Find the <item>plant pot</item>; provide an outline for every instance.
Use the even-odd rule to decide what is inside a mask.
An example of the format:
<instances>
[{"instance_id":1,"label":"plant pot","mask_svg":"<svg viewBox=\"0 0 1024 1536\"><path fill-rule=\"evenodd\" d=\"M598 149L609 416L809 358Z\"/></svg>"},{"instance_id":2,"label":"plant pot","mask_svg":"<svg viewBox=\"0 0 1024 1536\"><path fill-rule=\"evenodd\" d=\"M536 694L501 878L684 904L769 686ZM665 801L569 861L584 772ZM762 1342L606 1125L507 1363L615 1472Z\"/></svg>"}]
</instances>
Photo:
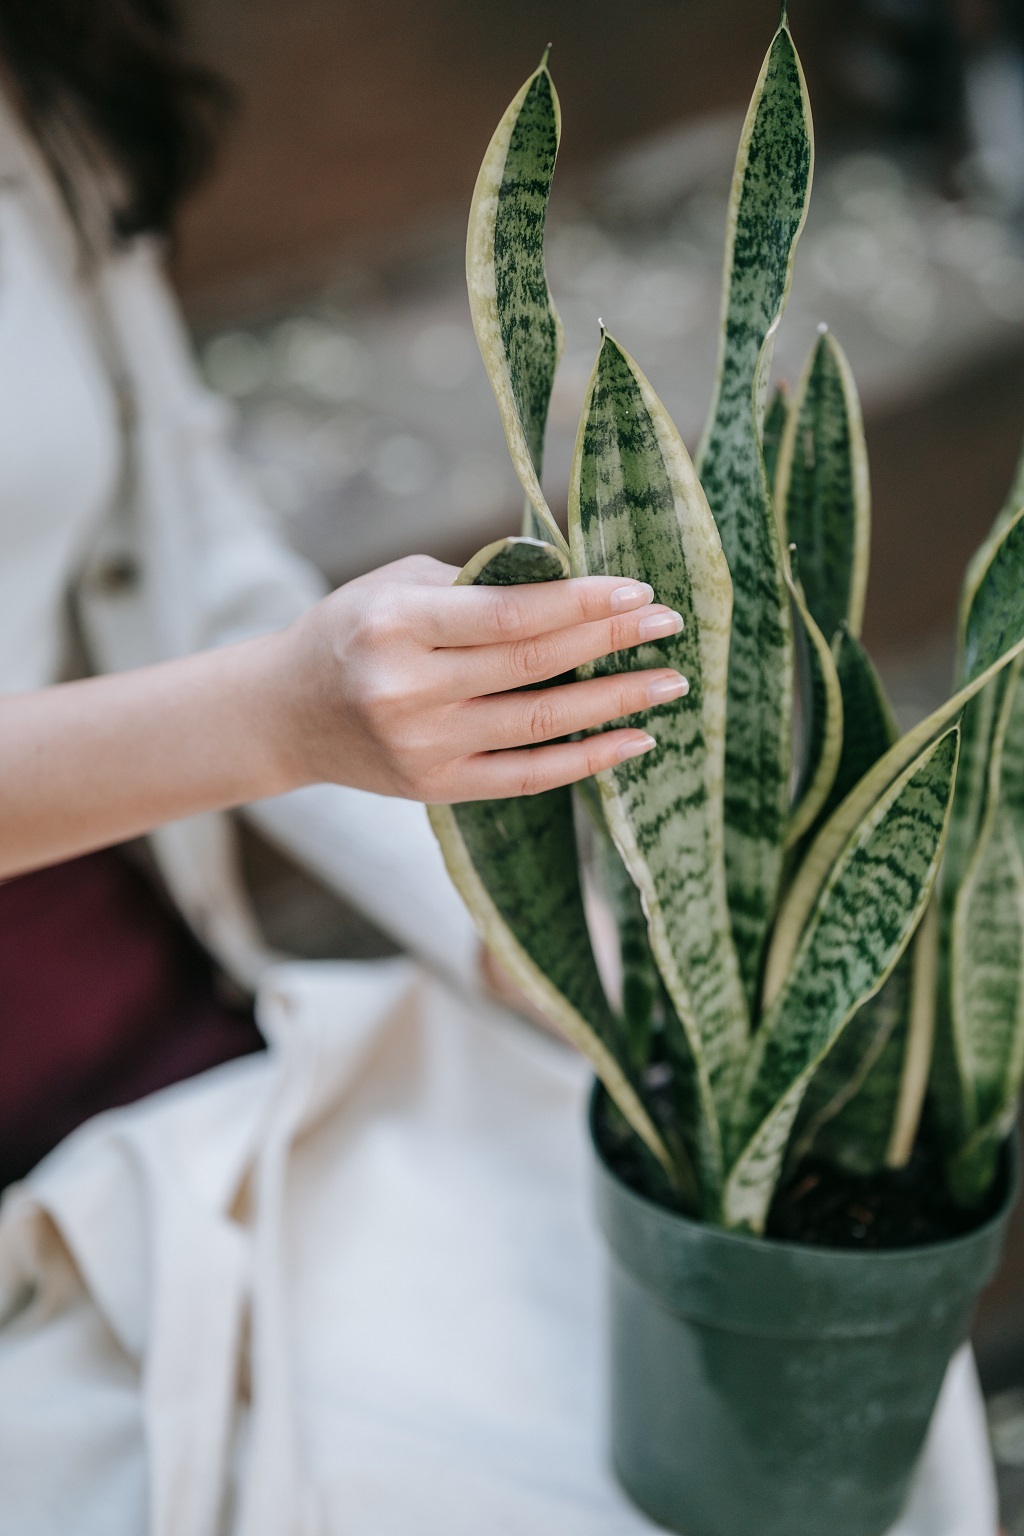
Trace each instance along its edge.
<instances>
[{"instance_id":1,"label":"plant pot","mask_svg":"<svg viewBox=\"0 0 1024 1536\"><path fill-rule=\"evenodd\" d=\"M599 1219L611 1250L611 1438L616 1475L633 1501L665 1528L695 1536L883 1536L902 1511L948 1363L967 1336L976 1298L996 1269L1016 1188L1016 1157L998 1213L966 1236L931 1246L871 1253L819 1248L737 1235L687 1219L645 1199L621 1181L597 1150ZM598 1094L591 1107L592 1138Z\"/></svg>"}]
</instances>

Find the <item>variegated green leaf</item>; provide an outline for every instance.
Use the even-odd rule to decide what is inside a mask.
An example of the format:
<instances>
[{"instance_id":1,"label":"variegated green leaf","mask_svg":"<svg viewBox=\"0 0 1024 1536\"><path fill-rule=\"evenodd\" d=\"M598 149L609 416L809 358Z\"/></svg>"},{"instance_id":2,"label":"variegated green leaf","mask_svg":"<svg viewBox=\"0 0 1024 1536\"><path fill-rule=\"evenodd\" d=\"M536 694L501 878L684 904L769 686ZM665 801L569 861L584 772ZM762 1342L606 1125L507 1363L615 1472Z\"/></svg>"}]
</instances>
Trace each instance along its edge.
<instances>
[{"instance_id":1,"label":"variegated green leaf","mask_svg":"<svg viewBox=\"0 0 1024 1536\"><path fill-rule=\"evenodd\" d=\"M941 1118L950 1136L965 1135L961 1082L951 1036L953 1025L953 931L957 901L978 849L987 800L995 733L1002 713L1008 685L1007 673L995 679L966 705L961 723L962 751L947 850L941 875L942 959L939 989L939 1032L941 1047L936 1075L935 1094ZM958 618L957 677L960 683L966 677L968 633L974 603L993 556L1007 530L1024 505L1024 453L1007 496L990 532L968 565L961 591Z\"/></svg>"},{"instance_id":2,"label":"variegated green leaf","mask_svg":"<svg viewBox=\"0 0 1024 1536\"><path fill-rule=\"evenodd\" d=\"M858 1010L814 1074L800 1108L786 1163L794 1166L811 1155L857 1175L870 1174L885 1166L902 1075L909 1018L911 959L905 954L879 992Z\"/></svg>"},{"instance_id":3,"label":"variegated green leaf","mask_svg":"<svg viewBox=\"0 0 1024 1536\"><path fill-rule=\"evenodd\" d=\"M842 750L834 782L825 809L826 816L834 809L895 742L899 732L882 684L866 650L844 624L834 637L832 648L841 691L844 727Z\"/></svg>"},{"instance_id":4,"label":"variegated green leaf","mask_svg":"<svg viewBox=\"0 0 1024 1536\"><path fill-rule=\"evenodd\" d=\"M670 664L689 678L688 696L650 710L643 719L659 748L599 777L607 824L645 904L653 950L696 1066L701 1101L704 1189L717 1193L722 1173L719 1114L730 1097L747 1036L746 1006L729 930L723 863L722 783L731 586L717 531L682 441L645 377L611 337L604 336L590 384L576 445L570 494L570 535L574 569L591 574L613 573L651 582L659 598L684 616L681 635L607 658L592 670L600 673Z\"/></svg>"},{"instance_id":5,"label":"variegated green leaf","mask_svg":"<svg viewBox=\"0 0 1024 1536\"><path fill-rule=\"evenodd\" d=\"M813 1147L814 1154L862 1177L907 1164L915 1145L930 1074L935 1018L936 907L933 900L908 949L880 991L859 1010L816 1073L801 1110L796 1136L803 1156ZM832 1088L834 1099L824 1101L823 1087Z\"/></svg>"},{"instance_id":6,"label":"variegated green leaf","mask_svg":"<svg viewBox=\"0 0 1024 1536\"><path fill-rule=\"evenodd\" d=\"M941 732L960 717L965 705L1024 650L1024 601L1020 600L1024 579L1024 509L1005 530L978 585L967 626L964 686L916 727L899 739L856 785L817 834L780 909L766 965L764 990L766 1005L770 1005L781 991L808 918L835 862L852 833L899 774Z\"/></svg>"},{"instance_id":7,"label":"variegated green leaf","mask_svg":"<svg viewBox=\"0 0 1024 1536\"><path fill-rule=\"evenodd\" d=\"M800 776L785 842L787 849L795 846L817 819L831 794L843 751L844 723L842 693L833 653L809 609L802 585L795 573L787 570L787 579L796 619L797 672L801 683L801 714L804 742Z\"/></svg>"},{"instance_id":8,"label":"variegated green leaf","mask_svg":"<svg viewBox=\"0 0 1024 1536\"><path fill-rule=\"evenodd\" d=\"M752 1002L760 970L763 944L777 896L789 810L791 743L793 643L779 532L761 446L765 395L776 329L788 296L794 248L807 212L813 154L809 107L801 67L785 21L766 57L743 129L731 196L725 263L721 344L715 394L698 460L698 470L722 539L736 595L729 668L725 809L727 881L733 929L747 996Z\"/></svg>"},{"instance_id":9,"label":"variegated green leaf","mask_svg":"<svg viewBox=\"0 0 1024 1536\"><path fill-rule=\"evenodd\" d=\"M951 1053L960 1100L955 1121L966 1143L951 1160L950 1180L958 1199L974 1204L984 1196L994 1175L999 1151L999 1127L1012 1121L1024 1071L1024 853L1021 846L1021 754L1024 750L1024 708L1021 704L1020 660L1007 670L991 738L985 806L975 849L954 902L950 936L948 1018L951 1031Z\"/></svg>"},{"instance_id":10,"label":"variegated green leaf","mask_svg":"<svg viewBox=\"0 0 1024 1536\"><path fill-rule=\"evenodd\" d=\"M540 480L547 415L554 378L563 343L562 328L549 291L544 264L544 233L548 201L560 134L560 110L545 56L541 64L513 99L491 141L478 176L471 207L467 243L467 278L472 319L480 349L499 407L511 456L528 500L524 531L549 540L563 550L567 547L543 494Z\"/></svg>"},{"instance_id":11,"label":"variegated green leaf","mask_svg":"<svg viewBox=\"0 0 1024 1536\"><path fill-rule=\"evenodd\" d=\"M820 332L792 404L780 451L776 483L777 508L785 537L797 547L800 574L812 616L829 641L843 623L856 638L862 625L870 550L870 490L867 455L859 399L846 356L828 330Z\"/></svg>"},{"instance_id":12,"label":"variegated green leaf","mask_svg":"<svg viewBox=\"0 0 1024 1536\"><path fill-rule=\"evenodd\" d=\"M937 904L933 898L914 938L911 949L911 995L899 1087L886 1158L888 1168L901 1168L909 1162L917 1139L931 1074L936 1026L936 996L939 925Z\"/></svg>"},{"instance_id":13,"label":"variegated green leaf","mask_svg":"<svg viewBox=\"0 0 1024 1536\"><path fill-rule=\"evenodd\" d=\"M985 805L993 740L1006 685L1005 673L966 705L961 724L961 759L947 850L941 877L944 952L948 958L954 904L976 849ZM1024 458L1023 454L1008 496L989 533L969 563L962 586L958 612L957 683L965 679L967 629L975 597L993 553L1015 513L1024 507ZM944 1007L948 1005L948 970L942 985Z\"/></svg>"},{"instance_id":14,"label":"variegated green leaf","mask_svg":"<svg viewBox=\"0 0 1024 1536\"><path fill-rule=\"evenodd\" d=\"M914 1041L913 1063L917 1063L920 1032L911 1026L912 980L920 973L916 958L924 928L923 923L908 952L878 994L863 1004L813 1079L801 1110L789 1158L792 1163L809 1154L812 1144L816 1154L852 1171L864 1173L884 1166L896 1122L905 1125L910 1103L903 1091L904 1069L911 1072L910 1041ZM844 726L842 753L836 779L819 824L896 740L898 731L881 684L866 651L843 624L837 633L832 646L842 693Z\"/></svg>"},{"instance_id":15,"label":"variegated green leaf","mask_svg":"<svg viewBox=\"0 0 1024 1536\"><path fill-rule=\"evenodd\" d=\"M926 748L876 802L845 845L814 905L783 989L753 1037L737 1103L734 1135L739 1151L728 1177L723 1202L723 1223L762 1232L795 1118L813 1074L864 1001L878 991L895 967L928 903L941 856L956 769L958 731L955 727Z\"/></svg>"},{"instance_id":16,"label":"variegated green leaf","mask_svg":"<svg viewBox=\"0 0 1024 1536\"><path fill-rule=\"evenodd\" d=\"M774 487L780 446L787 424L789 409L789 400L785 386L780 382L773 393L766 410L762 441L762 450L769 487Z\"/></svg>"},{"instance_id":17,"label":"variegated green leaf","mask_svg":"<svg viewBox=\"0 0 1024 1536\"><path fill-rule=\"evenodd\" d=\"M966 641L967 626L975 595L991 560L993 553L1009 526L1024 506L1024 449L1022 449L1006 499L986 538L974 554L968 565L961 590L958 614L958 651L961 659Z\"/></svg>"},{"instance_id":18,"label":"variegated green leaf","mask_svg":"<svg viewBox=\"0 0 1024 1536\"><path fill-rule=\"evenodd\" d=\"M662 1139L617 1058L623 1053L619 1024L608 1005L592 951L580 885L571 791L562 789L535 796L428 808L450 874L476 923L482 938L523 992L585 1055L631 1126L667 1169L672 1163ZM566 576L566 559L557 549L529 540L503 540L480 553L458 578L461 584L514 585L516 562L521 562L522 582Z\"/></svg>"}]
</instances>

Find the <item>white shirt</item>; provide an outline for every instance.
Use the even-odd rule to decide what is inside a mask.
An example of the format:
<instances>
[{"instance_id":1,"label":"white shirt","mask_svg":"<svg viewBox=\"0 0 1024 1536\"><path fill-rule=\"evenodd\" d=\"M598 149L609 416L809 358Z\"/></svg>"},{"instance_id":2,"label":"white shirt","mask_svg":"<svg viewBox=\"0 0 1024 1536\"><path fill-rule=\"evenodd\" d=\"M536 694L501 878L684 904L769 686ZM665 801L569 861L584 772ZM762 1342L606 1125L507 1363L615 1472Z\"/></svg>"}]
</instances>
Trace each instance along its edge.
<instances>
[{"instance_id":1,"label":"white shirt","mask_svg":"<svg viewBox=\"0 0 1024 1536\"><path fill-rule=\"evenodd\" d=\"M22 179L11 175L0 187L0 554L4 575L4 601L0 606L0 691L37 688L58 680L63 662L64 615L68 590L115 493L121 455L117 402L96 341L78 297L68 290L26 212ZM8 142L13 128L8 109L0 110L0 133Z\"/></svg>"}]
</instances>

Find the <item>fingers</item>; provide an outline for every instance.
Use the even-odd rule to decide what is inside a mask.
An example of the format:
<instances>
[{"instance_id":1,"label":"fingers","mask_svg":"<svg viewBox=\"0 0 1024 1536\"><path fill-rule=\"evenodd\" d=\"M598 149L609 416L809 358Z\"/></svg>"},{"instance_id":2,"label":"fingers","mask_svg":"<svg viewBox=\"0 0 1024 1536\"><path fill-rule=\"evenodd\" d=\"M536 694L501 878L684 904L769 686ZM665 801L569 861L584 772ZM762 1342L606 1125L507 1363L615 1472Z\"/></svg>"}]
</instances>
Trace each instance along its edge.
<instances>
[{"instance_id":1,"label":"fingers","mask_svg":"<svg viewBox=\"0 0 1024 1536\"><path fill-rule=\"evenodd\" d=\"M616 617L498 645L456 650L444 656L444 670L436 675L437 692L451 702L521 688L534 683L550 680L615 652L672 637L682 631L683 622L679 614L661 605L646 605L642 609Z\"/></svg>"},{"instance_id":2,"label":"fingers","mask_svg":"<svg viewBox=\"0 0 1024 1536\"><path fill-rule=\"evenodd\" d=\"M435 648L471 647L519 641L645 607L653 601L653 591L648 584L627 579L601 576L501 588L481 586L451 587L442 592L434 587L410 597L409 618L423 642Z\"/></svg>"},{"instance_id":3,"label":"fingers","mask_svg":"<svg viewBox=\"0 0 1024 1536\"><path fill-rule=\"evenodd\" d=\"M525 750L496 752L466 759L460 765L448 803L536 794L573 783L653 750L657 745L655 739L644 732L630 729L603 733L578 742L562 743Z\"/></svg>"},{"instance_id":4,"label":"fingers","mask_svg":"<svg viewBox=\"0 0 1024 1536\"><path fill-rule=\"evenodd\" d=\"M664 669L640 672L629 672L543 690L501 695L469 702L457 715L455 752L468 754L545 743L577 732L593 730L603 725L684 696L689 690L688 680L676 671Z\"/></svg>"}]
</instances>

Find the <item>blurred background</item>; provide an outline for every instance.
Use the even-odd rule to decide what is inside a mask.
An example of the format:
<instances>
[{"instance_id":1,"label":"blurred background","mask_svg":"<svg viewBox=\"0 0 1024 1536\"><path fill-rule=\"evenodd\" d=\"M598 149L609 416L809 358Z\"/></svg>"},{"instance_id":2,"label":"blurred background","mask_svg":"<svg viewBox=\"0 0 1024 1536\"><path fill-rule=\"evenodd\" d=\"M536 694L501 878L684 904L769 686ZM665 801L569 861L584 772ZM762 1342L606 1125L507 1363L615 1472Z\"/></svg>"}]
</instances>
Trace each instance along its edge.
<instances>
[{"instance_id":1,"label":"blurred background","mask_svg":"<svg viewBox=\"0 0 1024 1536\"><path fill-rule=\"evenodd\" d=\"M238 406L238 445L248 471L297 544L337 581L415 549L460 563L487 540L517 529L520 495L469 323L462 273L463 230L476 170L495 123L549 40L563 111L563 147L549 219L549 277L566 326L566 351L555 392L546 476L552 506L564 506L571 444L602 317L649 374L692 447L698 439L712 384L727 189L743 112L778 15L773 0L420 0L186 0L193 40L238 89L238 110L216 173L184 211L173 266L208 380ZM798 252L792 299L778 344L776 373L795 382L818 322L827 321L849 353L863 395L874 490L873 565L865 634L906 724L946 691L959 575L1006 493L1024 432L1024 0L790 0L791 24L809 76L819 143L813 211ZM1024 1219L1019 1220L1003 1275L987 1299L976 1332L1011 1531L1024 1533Z\"/></svg>"}]
</instances>

